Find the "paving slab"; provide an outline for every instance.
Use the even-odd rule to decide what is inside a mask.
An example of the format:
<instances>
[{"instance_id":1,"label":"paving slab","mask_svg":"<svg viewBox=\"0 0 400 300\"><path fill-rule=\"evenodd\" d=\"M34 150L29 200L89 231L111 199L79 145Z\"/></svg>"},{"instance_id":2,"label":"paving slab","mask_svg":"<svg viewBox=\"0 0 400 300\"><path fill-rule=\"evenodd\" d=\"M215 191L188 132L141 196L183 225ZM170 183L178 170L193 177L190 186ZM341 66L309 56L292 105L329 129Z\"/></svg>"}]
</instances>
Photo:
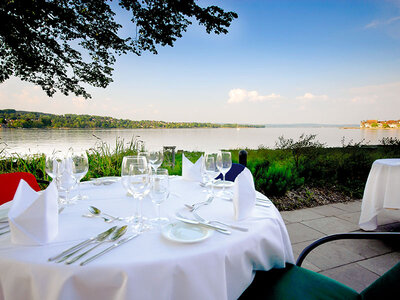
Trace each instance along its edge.
<instances>
[{"instance_id":1,"label":"paving slab","mask_svg":"<svg viewBox=\"0 0 400 300\"><path fill-rule=\"evenodd\" d=\"M316 213L326 216L336 216L342 214L348 213L348 211L343 210L336 207L331 204L329 205L325 205L317 207L310 208L310 210Z\"/></svg>"},{"instance_id":2,"label":"paving slab","mask_svg":"<svg viewBox=\"0 0 400 300\"><path fill-rule=\"evenodd\" d=\"M352 263L347 265L320 272L322 274L326 276L336 280L352 288L358 292L362 291L377 279L380 277L376 274L361 266L356 263Z\"/></svg>"},{"instance_id":3,"label":"paving slab","mask_svg":"<svg viewBox=\"0 0 400 300\"><path fill-rule=\"evenodd\" d=\"M294 223L286 225L288 232L292 245L300 242L308 241L312 241L316 239L320 238L324 236L324 234L309 227L300 223Z\"/></svg>"},{"instance_id":4,"label":"paving slab","mask_svg":"<svg viewBox=\"0 0 400 300\"><path fill-rule=\"evenodd\" d=\"M358 264L380 276L382 275L400 261L400 253L398 252L394 252L368 259L367 260L359 261Z\"/></svg>"},{"instance_id":5,"label":"paving slab","mask_svg":"<svg viewBox=\"0 0 400 300\"><path fill-rule=\"evenodd\" d=\"M325 244L321 245L310 252L307 256L307 260L321 270L325 270L358 261L365 259L365 258L350 249L345 248L339 245L336 245L335 242L330 242ZM293 251L296 258L297 258L299 253L307 246L312 243L306 242L301 243L297 243L292 245Z\"/></svg>"},{"instance_id":6,"label":"paving slab","mask_svg":"<svg viewBox=\"0 0 400 300\"><path fill-rule=\"evenodd\" d=\"M390 244L385 243L379 240L340 240L332 242L332 243L351 251L365 258L369 258L389 253L393 251L393 249Z\"/></svg>"},{"instance_id":7,"label":"paving slab","mask_svg":"<svg viewBox=\"0 0 400 300\"><path fill-rule=\"evenodd\" d=\"M353 212L360 212L361 210L361 205L362 201L360 200L352 202L338 203L332 204L332 206L340 209L350 213Z\"/></svg>"},{"instance_id":8,"label":"paving slab","mask_svg":"<svg viewBox=\"0 0 400 300\"><path fill-rule=\"evenodd\" d=\"M284 220L287 221L287 224L304 221L305 220L310 220L324 217L325 216L314 212L309 209L299 209L301 210L288 211L282 212L281 215Z\"/></svg>"},{"instance_id":9,"label":"paving slab","mask_svg":"<svg viewBox=\"0 0 400 300\"><path fill-rule=\"evenodd\" d=\"M347 213L336 216L339 218L347 221L358 226L360 217L360 212L350 212L352 213Z\"/></svg>"},{"instance_id":10,"label":"paving slab","mask_svg":"<svg viewBox=\"0 0 400 300\"><path fill-rule=\"evenodd\" d=\"M301 223L325 234L330 234L347 232L354 231L359 229L358 225L356 225L352 223L342 219L336 217L330 216L332 217L327 217L313 220L305 221L301 222Z\"/></svg>"}]
</instances>

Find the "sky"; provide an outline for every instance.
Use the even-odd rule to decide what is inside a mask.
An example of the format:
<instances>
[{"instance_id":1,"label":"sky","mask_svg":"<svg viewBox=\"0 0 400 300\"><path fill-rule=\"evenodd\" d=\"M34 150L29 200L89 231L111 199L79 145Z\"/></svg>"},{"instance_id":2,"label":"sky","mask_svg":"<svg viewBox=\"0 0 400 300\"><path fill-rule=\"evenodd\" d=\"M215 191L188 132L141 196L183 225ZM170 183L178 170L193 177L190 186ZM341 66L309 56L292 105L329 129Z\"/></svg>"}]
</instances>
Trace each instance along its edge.
<instances>
[{"instance_id":1,"label":"sky","mask_svg":"<svg viewBox=\"0 0 400 300\"><path fill-rule=\"evenodd\" d=\"M114 66L113 81L106 89L89 87L88 91L93 95L89 101L75 96L64 96L59 93L50 98L37 86L13 77L0 85L0 109L9 108L59 114L88 114L135 120L158 120L180 122L196 122L272 124L306 123L339 124L359 124L360 120L374 119L383 120L400 119L400 0L321 0L317 1L219 0L202 0L197 3L204 6L213 4L238 14L238 19L234 20L227 35L207 35L204 28L194 23L173 47L158 47L158 55L146 53L139 57L133 54L118 57Z\"/></svg>"}]
</instances>

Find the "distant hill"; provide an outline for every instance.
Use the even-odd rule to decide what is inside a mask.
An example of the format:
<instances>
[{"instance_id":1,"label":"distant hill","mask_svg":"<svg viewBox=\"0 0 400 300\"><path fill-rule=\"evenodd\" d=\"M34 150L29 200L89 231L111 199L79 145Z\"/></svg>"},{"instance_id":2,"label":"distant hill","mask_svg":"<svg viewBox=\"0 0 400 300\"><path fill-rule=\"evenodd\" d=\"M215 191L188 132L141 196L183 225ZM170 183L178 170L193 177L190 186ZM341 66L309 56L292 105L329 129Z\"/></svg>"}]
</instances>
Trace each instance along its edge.
<instances>
[{"instance_id":1,"label":"distant hill","mask_svg":"<svg viewBox=\"0 0 400 300\"><path fill-rule=\"evenodd\" d=\"M2 127L13 128L100 128L104 129L109 128L126 128L130 129L147 128L262 128L266 126L262 125L240 124L227 123L227 124L204 123L194 122L171 122L148 120L143 120L137 121L126 119L118 119L110 117L87 115L66 114L62 115L51 114L39 112L21 111L17 111L13 109L0 110L0 124Z\"/></svg>"}]
</instances>

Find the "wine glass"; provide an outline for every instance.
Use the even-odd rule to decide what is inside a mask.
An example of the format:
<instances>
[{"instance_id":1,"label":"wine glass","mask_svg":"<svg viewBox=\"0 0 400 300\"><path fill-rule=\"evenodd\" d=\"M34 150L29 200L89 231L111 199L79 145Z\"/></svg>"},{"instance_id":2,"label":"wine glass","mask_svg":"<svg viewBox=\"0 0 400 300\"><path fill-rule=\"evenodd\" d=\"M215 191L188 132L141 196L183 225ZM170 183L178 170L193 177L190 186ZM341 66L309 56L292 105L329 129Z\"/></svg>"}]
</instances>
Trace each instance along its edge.
<instances>
[{"instance_id":1,"label":"wine glass","mask_svg":"<svg viewBox=\"0 0 400 300\"><path fill-rule=\"evenodd\" d=\"M227 151L219 151L217 155L217 160L216 162L218 170L222 173L223 177L223 188L221 194L222 197L226 196L225 189L226 182L225 180L225 176L232 166L232 164L231 153Z\"/></svg>"},{"instance_id":2,"label":"wine glass","mask_svg":"<svg viewBox=\"0 0 400 300\"><path fill-rule=\"evenodd\" d=\"M134 198L138 199L139 203L138 215L138 219L136 229L137 232L143 232L148 230L152 228L150 224L144 222L145 220L142 213L143 199L150 191L150 177L149 170L146 158L142 156L137 156L132 158L132 162L129 169L129 180L128 187L129 185L129 190L133 195Z\"/></svg>"},{"instance_id":3,"label":"wine glass","mask_svg":"<svg viewBox=\"0 0 400 300\"><path fill-rule=\"evenodd\" d=\"M121 182L123 186L127 192L127 196L133 196L130 189L129 182L129 175L130 167L136 160L137 156L124 156L122 161L121 170ZM138 209L138 201L136 201L136 207L131 217L130 217L126 219L130 222L136 222L138 219L137 215Z\"/></svg>"},{"instance_id":4,"label":"wine glass","mask_svg":"<svg viewBox=\"0 0 400 300\"><path fill-rule=\"evenodd\" d=\"M52 178L55 181L57 189L59 189L60 183L60 179L64 170L64 155L60 152L62 151L56 151L51 153L51 154L46 156L45 165L45 170L48 176Z\"/></svg>"},{"instance_id":5,"label":"wine glass","mask_svg":"<svg viewBox=\"0 0 400 300\"><path fill-rule=\"evenodd\" d=\"M88 158L86 152L87 151L79 151L75 152L72 152L72 174L77 183L78 187L78 194L77 199L80 200L86 199L89 197L87 196L82 196L81 193L80 184L80 180L87 174L89 167Z\"/></svg>"},{"instance_id":6,"label":"wine glass","mask_svg":"<svg viewBox=\"0 0 400 300\"><path fill-rule=\"evenodd\" d=\"M150 220L154 223L160 228L160 226L170 221L166 217L161 218L160 213L160 204L168 198L170 193L169 184L168 169L159 169L154 172L154 174L151 178L150 196L152 201L157 207L157 218Z\"/></svg>"},{"instance_id":7,"label":"wine glass","mask_svg":"<svg viewBox=\"0 0 400 300\"><path fill-rule=\"evenodd\" d=\"M206 174L208 178L208 185L211 186L211 190L209 190L209 196L214 196L214 191L213 182L216 176L218 176L219 173L217 169L216 162L216 158L215 154L206 154L204 160L204 169Z\"/></svg>"},{"instance_id":8,"label":"wine glass","mask_svg":"<svg viewBox=\"0 0 400 300\"><path fill-rule=\"evenodd\" d=\"M156 149L154 150L149 150L147 153L147 158L150 165L154 170L155 174L157 170L161 165L163 161L163 150L161 149Z\"/></svg>"},{"instance_id":9,"label":"wine glass","mask_svg":"<svg viewBox=\"0 0 400 300\"><path fill-rule=\"evenodd\" d=\"M60 203L66 205L72 204L75 203L75 199L70 199L69 197L69 193L70 191L76 183L76 181L74 177L73 176L73 163L72 158L73 157L69 156L62 161L63 162L58 164L58 166L60 173L58 188L62 191L65 192L65 197L63 201L60 197Z\"/></svg>"}]
</instances>

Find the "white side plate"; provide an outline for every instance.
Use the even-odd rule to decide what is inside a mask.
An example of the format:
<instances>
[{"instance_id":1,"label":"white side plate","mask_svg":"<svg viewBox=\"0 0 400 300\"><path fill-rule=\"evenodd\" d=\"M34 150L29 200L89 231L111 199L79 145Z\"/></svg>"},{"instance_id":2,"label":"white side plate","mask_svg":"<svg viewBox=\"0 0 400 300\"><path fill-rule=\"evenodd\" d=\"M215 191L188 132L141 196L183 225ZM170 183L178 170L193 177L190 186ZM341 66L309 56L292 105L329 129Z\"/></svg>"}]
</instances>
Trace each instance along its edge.
<instances>
[{"instance_id":1,"label":"white side plate","mask_svg":"<svg viewBox=\"0 0 400 300\"><path fill-rule=\"evenodd\" d=\"M175 222L167 225L163 227L162 232L161 232L164 237L169 240L182 243L193 243L202 241L206 239L212 235L213 231L201 226L187 224L182 222Z\"/></svg>"}]
</instances>

